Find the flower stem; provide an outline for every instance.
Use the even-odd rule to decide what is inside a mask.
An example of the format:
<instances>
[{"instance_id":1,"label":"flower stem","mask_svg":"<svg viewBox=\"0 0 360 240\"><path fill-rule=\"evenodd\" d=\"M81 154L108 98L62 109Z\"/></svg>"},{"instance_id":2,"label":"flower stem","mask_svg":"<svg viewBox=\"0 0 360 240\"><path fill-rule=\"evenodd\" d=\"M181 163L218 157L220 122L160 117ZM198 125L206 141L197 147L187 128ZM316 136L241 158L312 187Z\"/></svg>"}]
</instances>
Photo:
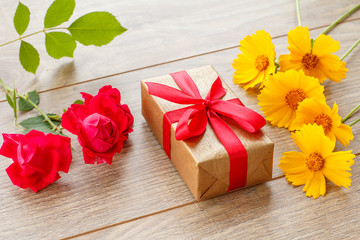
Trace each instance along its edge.
<instances>
[{"instance_id":1,"label":"flower stem","mask_svg":"<svg viewBox=\"0 0 360 240\"><path fill-rule=\"evenodd\" d=\"M353 113L357 111L360 107L360 104L358 105L348 114L347 115L347 116L342 119L341 122L343 123L352 116Z\"/></svg>"},{"instance_id":2,"label":"flower stem","mask_svg":"<svg viewBox=\"0 0 360 240\"><path fill-rule=\"evenodd\" d=\"M360 43L360 39L358 39L357 42L355 42L353 46L339 59L342 60L348 56L348 54L350 54L355 47Z\"/></svg>"},{"instance_id":3,"label":"flower stem","mask_svg":"<svg viewBox=\"0 0 360 240\"><path fill-rule=\"evenodd\" d=\"M2 44L0 44L0 47L7 45L12 43L23 39L40 33L53 30L66 29L68 28L62 27L55 27L57 28L53 28L43 29L39 31L23 36L19 36L19 38L13 40Z\"/></svg>"},{"instance_id":4,"label":"flower stem","mask_svg":"<svg viewBox=\"0 0 360 240\"><path fill-rule=\"evenodd\" d=\"M324 30L320 35L322 34L326 34L330 32L334 27L348 17L352 14L359 9L360 9L360 4L358 4L358 5L348 11L339 18Z\"/></svg>"},{"instance_id":5,"label":"flower stem","mask_svg":"<svg viewBox=\"0 0 360 240\"><path fill-rule=\"evenodd\" d=\"M10 94L10 93L15 95L23 99L33 106L44 118L46 122L47 121L53 129L55 131L61 132L61 129L53 123L49 117L30 99L19 93L14 89L15 90L10 89L0 77L0 84L2 85L6 92ZM16 101L16 99L13 100Z\"/></svg>"},{"instance_id":6,"label":"flower stem","mask_svg":"<svg viewBox=\"0 0 360 240\"><path fill-rule=\"evenodd\" d=\"M360 121L360 118L358 119L354 122L349 125L351 127L356 124L356 123Z\"/></svg>"},{"instance_id":7,"label":"flower stem","mask_svg":"<svg viewBox=\"0 0 360 240\"><path fill-rule=\"evenodd\" d=\"M298 26L302 27L300 26L302 26L301 19L300 11L299 0L296 0L296 7L298 22Z\"/></svg>"}]
</instances>

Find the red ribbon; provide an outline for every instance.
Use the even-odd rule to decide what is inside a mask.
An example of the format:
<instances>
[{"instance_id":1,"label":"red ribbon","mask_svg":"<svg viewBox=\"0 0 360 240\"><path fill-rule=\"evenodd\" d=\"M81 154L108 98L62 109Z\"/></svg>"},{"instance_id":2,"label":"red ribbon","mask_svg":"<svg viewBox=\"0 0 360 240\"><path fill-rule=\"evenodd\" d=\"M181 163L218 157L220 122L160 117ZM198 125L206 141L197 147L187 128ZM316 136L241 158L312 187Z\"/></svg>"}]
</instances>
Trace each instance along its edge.
<instances>
[{"instance_id":1,"label":"red ribbon","mask_svg":"<svg viewBox=\"0 0 360 240\"><path fill-rule=\"evenodd\" d=\"M232 119L245 130L252 133L257 131L266 124L265 119L260 115L252 110L245 107L239 99L220 100L226 93L226 89L223 88L221 80L217 77L205 99L202 98L194 82L185 70L177 73L170 74L182 91L159 83L146 82L150 94L178 104L193 104L191 106L171 111L164 114L163 123L163 147L170 159L170 132L172 123L178 122L175 133L176 140L183 140L200 135L206 130L208 119L217 136L229 155L230 161L229 191L246 186L247 170L247 152L240 140L233 131L220 116L222 115Z\"/></svg>"}]
</instances>

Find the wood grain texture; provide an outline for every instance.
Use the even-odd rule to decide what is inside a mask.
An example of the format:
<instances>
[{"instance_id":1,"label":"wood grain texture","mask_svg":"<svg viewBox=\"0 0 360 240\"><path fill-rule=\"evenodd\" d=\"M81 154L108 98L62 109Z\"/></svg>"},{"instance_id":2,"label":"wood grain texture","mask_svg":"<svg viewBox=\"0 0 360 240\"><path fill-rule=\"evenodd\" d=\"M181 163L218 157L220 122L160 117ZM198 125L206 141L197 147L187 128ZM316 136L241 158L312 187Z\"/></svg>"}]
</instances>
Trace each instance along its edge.
<instances>
[{"instance_id":1,"label":"wood grain texture","mask_svg":"<svg viewBox=\"0 0 360 240\"><path fill-rule=\"evenodd\" d=\"M252 9L263 9L260 5L233 11L234 15L229 22L213 15L206 18L217 7L226 14L226 8L235 9L235 5L224 6L210 1L209 9L202 12L200 7L193 9L201 12L202 16L191 15L191 5L171 5L174 9L178 8L182 17L171 19L168 13L144 4L143 15L131 21L131 17L137 12L135 1L119 12L127 15L127 28L132 22L142 26L135 35L128 39L122 36L112 45L102 48L79 48L75 61L67 60L58 62L46 59L35 80L23 74L7 51L2 52L5 64L0 66L1 77L8 81L16 80L21 89L36 87L42 90L55 89L41 93L40 107L49 112L61 113L62 109L80 97L79 92L83 91L95 94L100 87L108 83L120 89L123 103L128 104L135 118L134 130L120 154L116 155L112 166L103 165L97 166L83 164L82 154L76 138L72 137L74 158L69 174L62 174L63 178L36 194L13 186L4 171L0 171L1 194L0 207L0 239L51 239L71 236L121 222L131 221L122 226L111 229L109 233L97 233L88 237L127 237L166 238L172 229L174 238L220 237L256 233L259 237L267 235L289 238L293 236L319 236L326 231L337 231L339 237L346 237L346 231L357 233L355 227L359 219L358 205L359 193L359 166L355 164L353 187L348 190L340 190L330 185L327 196L318 200L306 199L300 189L289 186L283 178L229 194L201 203L193 204L193 197L153 135L140 113L140 80L211 63L228 84L247 106L255 110L259 110L255 93L248 93L232 83L232 62L238 51L236 47L195 57L190 55L235 45L241 38L263 26L267 30L283 35L296 24L293 2L275 1L271 5L265 2L264 9L271 7L277 11L265 11L263 16L250 15ZM325 88L329 104L336 100L342 116L360 101L360 97L357 91L360 72L358 48L348 58L349 77L340 84L326 81ZM275 143L274 177L282 176L277 164L282 152L296 149L287 130L266 125L265 130ZM335 11L328 11L334 6L318 1L323 5L320 9L310 8L311 1L304 1L304 7L308 7L303 15L304 23L307 15L309 25L314 22L314 16L324 16L329 23L354 2L337 0ZM340 56L358 37L360 20L343 23L331 33L334 38L341 41ZM170 26L181 21L194 24L197 30L205 28L193 41L175 34L179 26ZM17 132L12 123L12 112L5 102L1 102L0 132ZM227 31L222 39L217 37L228 23L234 30L247 22L248 26L235 37ZM349 146L356 153L360 153L359 124L354 129L355 140ZM286 37L274 38L278 53L286 53ZM106 75L153 64L160 63L160 65L104 78ZM281 17L291 19L282 27L270 25L268 19L272 15L275 23ZM84 12L97 8L98 1L82 3ZM235 14L247 13L249 17L237 25ZM0 157L0 169L4 169L10 164L11 160ZM147 42L143 39L133 40L139 37L142 29L150 44L138 47ZM12 13L1 7L1 19ZM148 29L155 21L162 22L161 26ZM139 24L144 17L149 17L149 21L144 25ZM161 64L183 56L187 59ZM120 2L113 4L110 10L119 8ZM36 7L45 11L44 6L38 2ZM319 33L319 29L311 32L314 37ZM151 217L132 221L147 215ZM93 81L85 81L96 77L101 77ZM127 53L122 55L117 52L123 50ZM11 21L4 21L11 27ZM195 34L189 26L189 33ZM321 19L315 24L323 24ZM359 111L353 118L359 117ZM163 210L164 214L155 214Z\"/></svg>"},{"instance_id":2,"label":"wood grain texture","mask_svg":"<svg viewBox=\"0 0 360 240\"><path fill-rule=\"evenodd\" d=\"M36 238L54 238L71 236L83 232L120 222L185 204L193 201L192 195L170 162L140 114L140 80L192 67L211 63L228 84L249 108L258 110L257 100L254 94L246 94L244 90L233 84L231 63L238 50L234 48L228 50L129 73L42 93L40 106L50 112L61 112L63 107L67 106L80 97L79 91L84 91L95 94L102 85L109 84L120 89L122 96L122 103L127 103L134 114L135 120L134 130L121 153L116 156L112 166L103 165L99 166L85 165L82 159L81 152L75 138L73 138L74 154L74 160L69 174L62 174L63 178L37 194L13 186L4 171L0 173L2 203L0 208L1 222L0 221L1 236L11 239L15 236L36 236ZM360 101L359 96L354 89L360 73L358 66L360 60L352 55L349 65L349 74L347 79L341 83L341 87L330 82L326 83L326 87L329 101L336 100L340 106L340 111L343 115L353 107L351 105ZM275 143L274 176L282 176L277 164L282 152L296 148L290 138L290 134L287 130L266 126L265 130ZM347 32L359 26L358 22L350 22L342 25L333 35L335 39L340 40L345 47L351 45L353 39L347 39ZM11 110L4 101L0 105L2 116L0 127L2 131L13 131ZM276 180L274 187L286 195L302 191L298 189L293 191L283 180ZM266 191L268 184L264 184L250 189L241 190L234 195L251 192ZM360 153L359 140L357 137L350 146L356 153ZM273 40L276 45L285 48L286 44L286 37ZM10 164L11 160L1 158L0 168L4 169ZM278 201L277 196L273 196L273 191L265 192L272 201ZM337 197L327 196L324 201L337 202ZM268 216L279 217L279 211L269 211ZM260 199L251 195L245 199L253 199L261 204ZM296 201L303 201L304 195L300 192ZM359 135L359 126L354 128L355 137ZM238 223L234 216L228 221ZM360 173L354 171L355 177ZM250 222L253 215L249 215ZM215 225L216 218L212 220ZM250 212L256 211L250 208Z\"/></svg>"},{"instance_id":3,"label":"wood grain texture","mask_svg":"<svg viewBox=\"0 0 360 240\"><path fill-rule=\"evenodd\" d=\"M293 187L283 178L235 192L212 199L182 207L109 228L83 235L74 239L197 239L358 239L360 232L359 224L360 192L360 164L356 162L353 168L353 186L349 189L341 189L331 184L327 184L327 192L325 196L317 199L307 198L300 187ZM358 155L356 161L360 159Z\"/></svg>"},{"instance_id":4,"label":"wood grain texture","mask_svg":"<svg viewBox=\"0 0 360 240\"><path fill-rule=\"evenodd\" d=\"M270 1L264 0L226 1L210 0L205 2L200 0L172 1L147 1L143 0L129 1L109 1L95 0L91 1L78 1L73 15L69 22L88 12L101 10L112 12L125 27L129 30L108 45L100 48L96 47L85 47L79 44L74 55L74 60L67 58L55 60L48 56L45 50L43 33L26 39L38 49L41 57L41 62L36 76L23 70L17 58L19 43L5 46L0 49L2 60L0 67L1 78L11 86L15 81L20 91L26 91L35 89L42 91L101 77L128 71L208 52L235 46L239 44L239 40L259 29L265 29L274 37L285 35L287 31L297 25L297 21L294 1L278 0ZM315 28L328 25L355 4L353 0L334 1L320 0L316 1L308 0L301 0L303 24ZM1 10L1 18L6 23L0 27L0 43L18 38L12 24L12 17L17 5L17 1L8 1L3 3ZM52 0L40 1L25 0L24 4L28 5L32 13L29 28L25 34L40 30L43 26L43 17ZM349 19L360 18L360 12L353 14ZM4 99L4 95L0 91L0 99Z\"/></svg>"}]
</instances>

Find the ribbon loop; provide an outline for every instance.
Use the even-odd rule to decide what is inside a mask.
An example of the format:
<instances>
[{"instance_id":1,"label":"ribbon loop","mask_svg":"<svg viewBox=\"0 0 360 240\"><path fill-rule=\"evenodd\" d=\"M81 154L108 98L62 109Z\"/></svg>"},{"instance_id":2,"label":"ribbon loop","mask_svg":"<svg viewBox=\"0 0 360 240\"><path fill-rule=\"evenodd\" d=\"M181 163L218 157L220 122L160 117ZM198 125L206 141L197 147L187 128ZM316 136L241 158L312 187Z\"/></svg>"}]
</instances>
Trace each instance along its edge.
<instances>
[{"instance_id":1,"label":"ribbon loop","mask_svg":"<svg viewBox=\"0 0 360 240\"><path fill-rule=\"evenodd\" d=\"M226 90L227 89L223 88L221 81L219 77L217 77L217 78L212 85L212 86L208 94L205 99L208 100L216 100L221 98L226 94Z\"/></svg>"},{"instance_id":2,"label":"ribbon loop","mask_svg":"<svg viewBox=\"0 0 360 240\"><path fill-rule=\"evenodd\" d=\"M181 89L186 93L194 97L194 98L201 99L201 96L199 92L197 87L191 78L186 71L182 71L178 72L170 74L180 88Z\"/></svg>"}]
</instances>

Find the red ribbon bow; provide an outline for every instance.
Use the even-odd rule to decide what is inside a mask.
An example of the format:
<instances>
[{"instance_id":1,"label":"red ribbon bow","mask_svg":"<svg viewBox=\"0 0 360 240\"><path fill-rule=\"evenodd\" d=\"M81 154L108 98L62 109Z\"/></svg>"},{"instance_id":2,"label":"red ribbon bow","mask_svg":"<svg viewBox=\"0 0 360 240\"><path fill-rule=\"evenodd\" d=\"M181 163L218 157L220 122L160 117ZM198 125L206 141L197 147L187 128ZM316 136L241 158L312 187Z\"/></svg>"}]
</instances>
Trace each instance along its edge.
<instances>
[{"instance_id":1,"label":"red ribbon bow","mask_svg":"<svg viewBox=\"0 0 360 240\"><path fill-rule=\"evenodd\" d=\"M150 94L178 104L195 104L190 106L165 113L163 120L163 147L170 159L170 131L172 123L178 122L175 133L176 140L183 140L200 135L206 130L208 119L217 136L229 155L230 161L230 172L229 191L246 186L247 170L247 152L240 140L233 131L220 116L222 115L232 119L245 130L252 133L257 131L267 123L262 116L250 109L243 106L239 99L220 100L226 94L226 90L222 86L221 79L217 77L205 99L202 98L194 82L185 70L177 73L170 74L182 91L159 83L146 82Z\"/></svg>"}]
</instances>

